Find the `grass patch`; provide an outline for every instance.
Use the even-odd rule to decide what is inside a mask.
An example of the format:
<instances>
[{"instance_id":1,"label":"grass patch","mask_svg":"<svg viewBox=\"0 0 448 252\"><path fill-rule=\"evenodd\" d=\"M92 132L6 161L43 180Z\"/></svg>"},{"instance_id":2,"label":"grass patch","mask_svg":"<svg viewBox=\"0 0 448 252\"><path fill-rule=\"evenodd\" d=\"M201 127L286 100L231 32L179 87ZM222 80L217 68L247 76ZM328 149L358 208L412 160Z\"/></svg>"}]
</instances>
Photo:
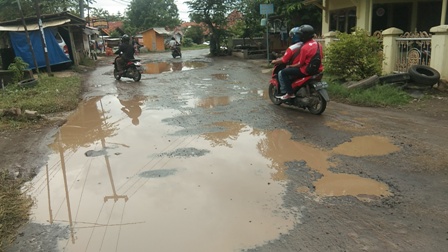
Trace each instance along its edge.
<instances>
[{"instance_id":1,"label":"grass patch","mask_svg":"<svg viewBox=\"0 0 448 252\"><path fill-rule=\"evenodd\" d=\"M19 227L28 221L29 215L29 211L32 205L32 199L25 194L21 189L24 181L20 179L14 179L9 176L6 171L0 171L0 251L13 242L17 234L16 233Z\"/></svg>"},{"instance_id":2,"label":"grass patch","mask_svg":"<svg viewBox=\"0 0 448 252\"><path fill-rule=\"evenodd\" d=\"M45 114L57 112L61 112L73 110L77 107L79 100L79 96L82 89L80 76L60 77L51 77L42 75L39 79L39 83L34 88L23 88L16 85L9 85L4 89L0 91L0 109L7 110L13 108L20 108L22 111L27 110L36 111L40 114ZM19 116L17 117L0 117L0 128L16 128L27 124L27 120Z\"/></svg>"},{"instance_id":3,"label":"grass patch","mask_svg":"<svg viewBox=\"0 0 448 252\"><path fill-rule=\"evenodd\" d=\"M333 81L328 81L329 85L328 91L331 99L334 100L354 105L373 107L386 107L390 106L395 107L402 105L408 104L412 99L407 93L395 87L388 85L378 85L368 89L348 89L343 85L336 83Z\"/></svg>"}]
</instances>

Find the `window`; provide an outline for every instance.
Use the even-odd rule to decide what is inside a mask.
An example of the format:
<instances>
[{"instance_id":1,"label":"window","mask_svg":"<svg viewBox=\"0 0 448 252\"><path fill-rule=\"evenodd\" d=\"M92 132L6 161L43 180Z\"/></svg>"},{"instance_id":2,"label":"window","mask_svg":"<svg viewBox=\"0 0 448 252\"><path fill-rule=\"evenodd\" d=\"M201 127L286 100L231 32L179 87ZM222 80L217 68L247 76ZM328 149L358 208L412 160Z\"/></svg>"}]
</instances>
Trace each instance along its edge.
<instances>
[{"instance_id":1,"label":"window","mask_svg":"<svg viewBox=\"0 0 448 252\"><path fill-rule=\"evenodd\" d=\"M345 32L348 33L352 31L356 25L356 8L350 8L348 9L344 9L333 11L330 14L330 30L335 31Z\"/></svg>"}]
</instances>

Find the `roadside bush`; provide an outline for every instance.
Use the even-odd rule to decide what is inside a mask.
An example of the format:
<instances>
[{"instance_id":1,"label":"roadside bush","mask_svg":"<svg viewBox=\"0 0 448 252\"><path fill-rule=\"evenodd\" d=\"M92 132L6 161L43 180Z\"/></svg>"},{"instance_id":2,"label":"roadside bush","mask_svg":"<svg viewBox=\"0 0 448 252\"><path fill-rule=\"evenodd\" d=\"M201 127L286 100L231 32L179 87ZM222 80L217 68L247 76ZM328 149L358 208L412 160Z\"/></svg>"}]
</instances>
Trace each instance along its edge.
<instances>
[{"instance_id":1,"label":"roadside bush","mask_svg":"<svg viewBox=\"0 0 448 252\"><path fill-rule=\"evenodd\" d=\"M23 79L24 75L24 70L29 66L26 62L25 63L21 57L15 57L13 63L12 63L8 66L8 70L10 70L13 72L13 76L12 80L16 83L17 83Z\"/></svg>"},{"instance_id":2,"label":"roadside bush","mask_svg":"<svg viewBox=\"0 0 448 252\"><path fill-rule=\"evenodd\" d=\"M377 38L370 36L366 31L359 29L351 34L342 33L338 33L337 37L339 40L332 43L326 48L325 55L325 72L339 79L337 80L346 81L357 81L375 75L381 75L383 57L382 52L382 47Z\"/></svg>"},{"instance_id":3,"label":"roadside bush","mask_svg":"<svg viewBox=\"0 0 448 252\"><path fill-rule=\"evenodd\" d=\"M182 46L186 47L190 47L193 46L193 41L192 39L188 37L184 37L182 40Z\"/></svg>"}]
</instances>

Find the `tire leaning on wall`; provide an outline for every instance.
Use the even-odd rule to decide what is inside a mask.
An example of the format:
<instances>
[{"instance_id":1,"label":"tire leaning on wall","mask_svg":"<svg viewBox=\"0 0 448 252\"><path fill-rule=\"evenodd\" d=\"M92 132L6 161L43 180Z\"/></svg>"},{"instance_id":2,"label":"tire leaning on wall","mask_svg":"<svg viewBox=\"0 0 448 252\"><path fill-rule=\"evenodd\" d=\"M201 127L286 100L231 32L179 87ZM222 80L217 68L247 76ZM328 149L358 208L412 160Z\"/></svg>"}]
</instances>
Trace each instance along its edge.
<instances>
[{"instance_id":1,"label":"tire leaning on wall","mask_svg":"<svg viewBox=\"0 0 448 252\"><path fill-rule=\"evenodd\" d=\"M409 74L411 79L415 84L425 86L431 86L437 83L440 79L440 73L436 70L435 69L428 66L422 65L414 65L409 68L408 73Z\"/></svg>"},{"instance_id":2,"label":"tire leaning on wall","mask_svg":"<svg viewBox=\"0 0 448 252\"><path fill-rule=\"evenodd\" d=\"M18 84L20 87L29 88L36 86L38 84L38 80L33 78L28 78L30 79L26 79L19 82Z\"/></svg>"},{"instance_id":3,"label":"tire leaning on wall","mask_svg":"<svg viewBox=\"0 0 448 252\"><path fill-rule=\"evenodd\" d=\"M399 83L405 83L409 82L411 78L409 74L410 73L399 73L397 74L391 74L383 76L380 76L379 79L380 83L384 84Z\"/></svg>"}]
</instances>

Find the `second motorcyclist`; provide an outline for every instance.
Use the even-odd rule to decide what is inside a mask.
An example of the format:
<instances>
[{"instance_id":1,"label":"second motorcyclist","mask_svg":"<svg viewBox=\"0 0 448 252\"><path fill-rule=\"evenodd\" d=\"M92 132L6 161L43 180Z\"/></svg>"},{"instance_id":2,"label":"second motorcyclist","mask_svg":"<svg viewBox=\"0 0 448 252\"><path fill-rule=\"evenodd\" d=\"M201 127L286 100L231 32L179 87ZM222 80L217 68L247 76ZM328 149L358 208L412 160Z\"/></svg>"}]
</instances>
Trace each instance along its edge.
<instances>
[{"instance_id":1,"label":"second motorcyclist","mask_svg":"<svg viewBox=\"0 0 448 252\"><path fill-rule=\"evenodd\" d=\"M117 59L117 67L120 75L122 75L124 72L126 64L131 60L134 59L134 53L135 51L133 46L130 42L130 38L128 34L124 34L121 39L121 43L118 49L115 53L116 54L121 56Z\"/></svg>"},{"instance_id":2,"label":"second motorcyclist","mask_svg":"<svg viewBox=\"0 0 448 252\"><path fill-rule=\"evenodd\" d=\"M179 56L181 55L180 50L180 43L174 38L176 37L172 37L168 44L171 50L172 51L176 51Z\"/></svg>"}]
</instances>

